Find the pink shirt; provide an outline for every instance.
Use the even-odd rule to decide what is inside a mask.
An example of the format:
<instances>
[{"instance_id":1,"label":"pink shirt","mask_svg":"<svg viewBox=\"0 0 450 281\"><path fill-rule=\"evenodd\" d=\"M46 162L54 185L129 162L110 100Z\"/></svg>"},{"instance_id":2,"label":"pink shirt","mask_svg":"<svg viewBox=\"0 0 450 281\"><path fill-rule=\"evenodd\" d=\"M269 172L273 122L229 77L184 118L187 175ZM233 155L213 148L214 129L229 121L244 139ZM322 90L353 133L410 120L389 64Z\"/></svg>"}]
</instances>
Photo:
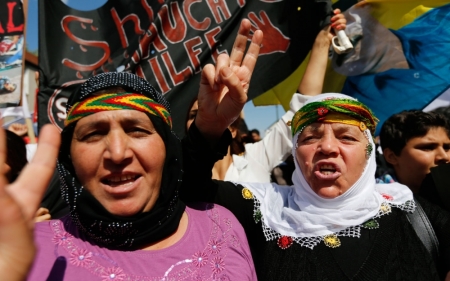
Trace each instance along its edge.
<instances>
[{"instance_id":1,"label":"pink shirt","mask_svg":"<svg viewBox=\"0 0 450 281\"><path fill-rule=\"evenodd\" d=\"M188 216L188 225L186 233L176 244L161 250L118 251L96 246L79 238L79 232L69 217L36 224L35 235L38 252L28 280L75 280L80 281L100 280L104 281L147 280L257 280L252 259L246 237L243 228L231 212L218 205L201 203L185 209Z\"/></svg>"}]
</instances>

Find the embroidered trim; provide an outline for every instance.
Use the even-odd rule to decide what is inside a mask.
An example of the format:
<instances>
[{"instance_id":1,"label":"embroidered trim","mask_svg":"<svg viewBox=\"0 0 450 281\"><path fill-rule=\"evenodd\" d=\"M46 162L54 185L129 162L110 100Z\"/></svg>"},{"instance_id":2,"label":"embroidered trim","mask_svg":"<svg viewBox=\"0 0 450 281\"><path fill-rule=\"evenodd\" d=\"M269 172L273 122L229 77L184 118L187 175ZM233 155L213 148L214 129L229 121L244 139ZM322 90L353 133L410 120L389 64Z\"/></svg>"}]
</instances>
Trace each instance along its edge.
<instances>
[{"instance_id":1,"label":"embroidered trim","mask_svg":"<svg viewBox=\"0 0 450 281\"><path fill-rule=\"evenodd\" d=\"M254 204L253 217L255 221L255 223L258 223L262 218L262 214L260 210L260 202L255 196L254 199ZM269 241L269 239L266 240ZM264 226L264 222L263 225ZM262 228L264 229L264 227ZM270 240L272 240L271 238ZM267 236L266 237L267 239Z\"/></svg>"},{"instance_id":2,"label":"embroidered trim","mask_svg":"<svg viewBox=\"0 0 450 281\"><path fill-rule=\"evenodd\" d=\"M375 219L392 212L392 206L406 212L413 212L416 207L415 202L412 200L407 201L401 205L390 203L387 198L386 201L382 202L379 212L370 220L360 225L349 227L336 233L323 236L309 237L290 237L293 241L303 247L306 247L312 249L321 242L323 241L326 246L334 248L339 247L341 244L339 237L353 237L360 238L361 234L361 228L375 229L379 227L379 223ZM261 220L262 215L260 211L260 201L254 196L254 211L253 216L256 224L261 221L264 235L266 237L266 241L277 240L277 243L283 250L291 246L283 247L279 244L280 238L287 237L278 233L265 224L263 220Z\"/></svg>"},{"instance_id":3,"label":"embroidered trim","mask_svg":"<svg viewBox=\"0 0 450 281\"><path fill-rule=\"evenodd\" d=\"M363 228L370 229L375 229L379 228L379 224L377 220L373 219L367 221L361 225Z\"/></svg>"},{"instance_id":4,"label":"embroidered trim","mask_svg":"<svg viewBox=\"0 0 450 281\"><path fill-rule=\"evenodd\" d=\"M254 197L252 193L248 188L244 187L242 190L242 195L244 199L253 199Z\"/></svg>"},{"instance_id":5,"label":"embroidered trim","mask_svg":"<svg viewBox=\"0 0 450 281\"><path fill-rule=\"evenodd\" d=\"M384 202L381 204L380 211L381 212L384 214L388 214L392 212L391 205L390 207L389 203Z\"/></svg>"},{"instance_id":6,"label":"embroidered trim","mask_svg":"<svg viewBox=\"0 0 450 281\"><path fill-rule=\"evenodd\" d=\"M282 236L278 239L277 243L278 245L281 249L286 249L290 247L293 243L293 239L291 237L287 236Z\"/></svg>"},{"instance_id":7,"label":"embroidered trim","mask_svg":"<svg viewBox=\"0 0 450 281\"><path fill-rule=\"evenodd\" d=\"M367 159L370 158L371 154L373 150L373 147L371 143L369 142L366 146L366 157Z\"/></svg>"},{"instance_id":8,"label":"embroidered trim","mask_svg":"<svg viewBox=\"0 0 450 281\"><path fill-rule=\"evenodd\" d=\"M323 237L323 240L326 246L333 248L336 248L340 246L341 244L341 242L339 238L335 234L331 234Z\"/></svg>"}]
</instances>

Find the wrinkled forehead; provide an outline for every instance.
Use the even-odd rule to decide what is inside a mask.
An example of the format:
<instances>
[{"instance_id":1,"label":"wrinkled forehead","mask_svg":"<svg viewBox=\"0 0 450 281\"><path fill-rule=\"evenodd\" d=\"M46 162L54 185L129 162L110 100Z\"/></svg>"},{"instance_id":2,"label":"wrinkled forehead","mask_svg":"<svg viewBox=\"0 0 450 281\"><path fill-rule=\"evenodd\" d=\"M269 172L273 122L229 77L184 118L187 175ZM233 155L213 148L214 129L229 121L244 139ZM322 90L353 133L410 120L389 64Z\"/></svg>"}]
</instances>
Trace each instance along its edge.
<instances>
[{"instance_id":1,"label":"wrinkled forehead","mask_svg":"<svg viewBox=\"0 0 450 281\"><path fill-rule=\"evenodd\" d=\"M355 136L361 137L365 136L365 132L361 130L359 126L341 123L317 122L315 122L305 127L300 134L300 136L303 135L311 133L323 133L327 128L327 127L335 133L347 133L351 134Z\"/></svg>"},{"instance_id":2,"label":"wrinkled forehead","mask_svg":"<svg viewBox=\"0 0 450 281\"><path fill-rule=\"evenodd\" d=\"M305 145L314 145L324 141L331 140L334 146L339 146L345 143L349 144L351 143L355 144L358 143L362 144L365 148L366 157L373 157L374 155L373 151L375 147L374 141L369 129L361 130L359 126L347 124L339 123L315 122L307 126L300 132L294 135L293 141L292 154L296 160L298 150ZM356 153L362 153L359 149ZM308 140L314 140L311 142Z\"/></svg>"}]
</instances>

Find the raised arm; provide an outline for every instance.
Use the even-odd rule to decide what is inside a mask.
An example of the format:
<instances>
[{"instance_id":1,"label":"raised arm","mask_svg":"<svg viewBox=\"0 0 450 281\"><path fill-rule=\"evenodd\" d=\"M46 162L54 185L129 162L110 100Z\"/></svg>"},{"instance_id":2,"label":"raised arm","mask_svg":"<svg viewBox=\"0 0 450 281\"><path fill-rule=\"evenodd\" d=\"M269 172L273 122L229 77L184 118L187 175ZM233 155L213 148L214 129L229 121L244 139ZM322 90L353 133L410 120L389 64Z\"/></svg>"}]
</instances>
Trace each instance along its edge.
<instances>
[{"instance_id":1,"label":"raised arm","mask_svg":"<svg viewBox=\"0 0 450 281\"><path fill-rule=\"evenodd\" d=\"M298 88L298 92L307 96L314 96L322 93L323 86L328 60L328 56L332 39L334 35L334 31L344 30L346 27L346 20L343 14L341 14L339 9L334 10L334 15L331 19L332 24L323 28L319 33L316 38L311 51L311 55L304 74Z\"/></svg>"},{"instance_id":2,"label":"raised arm","mask_svg":"<svg viewBox=\"0 0 450 281\"><path fill-rule=\"evenodd\" d=\"M234 120L238 117L244 106L247 99L247 94L251 78L258 56L263 37L262 31L258 30L252 35L250 34L251 24L248 19L244 19L241 24L230 55L222 54L218 57L216 65L208 64L203 68L198 98L198 112L195 121L195 123L202 135L212 141L217 140ZM245 52L247 41L251 36L251 42L247 52Z\"/></svg>"},{"instance_id":3,"label":"raised arm","mask_svg":"<svg viewBox=\"0 0 450 281\"><path fill-rule=\"evenodd\" d=\"M207 65L203 69L198 99L199 103L196 119L189 129L187 136L183 140L184 170L183 185L180 191L181 198L186 201L202 201L218 203L228 208L239 217L232 209L233 206L227 206L226 202L232 201L227 196L242 196L238 187L234 192L220 192L224 184L230 188L231 183L225 183L211 180L211 174L212 168L215 162L227 153L227 147L231 139L231 135L227 128L239 115L247 99L247 93L253 71L255 66L263 36L261 31L257 31L251 37L250 32L251 22L245 19L241 23L237 37L230 55L220 55L216 65ZM251 38L251 42L247 52L245 52L247 41Z\"/></svg>"},{"instance_id":4,"label":"raised arm","mask_svg":"<svg viewBox=\"0 0 450 281\"><path fill-rule=\"evenodd\" d=\"M60 142L60 136L58 130L52 125L47 125L42 128L39 140L39 144L34 158L24 169L16 181L9 185L4 174L0 173L0 204L1 208L0 217L0 271L5 273L1 279L13 281L20 280L25 280L33 260L35 253L35 247L33 239L33 233L34 217L35 213L38 208L41 198L54 171ZM6 142L4 130L0 127L0 167L3 167L6 159Z\"/></svg>"}]
</instances>

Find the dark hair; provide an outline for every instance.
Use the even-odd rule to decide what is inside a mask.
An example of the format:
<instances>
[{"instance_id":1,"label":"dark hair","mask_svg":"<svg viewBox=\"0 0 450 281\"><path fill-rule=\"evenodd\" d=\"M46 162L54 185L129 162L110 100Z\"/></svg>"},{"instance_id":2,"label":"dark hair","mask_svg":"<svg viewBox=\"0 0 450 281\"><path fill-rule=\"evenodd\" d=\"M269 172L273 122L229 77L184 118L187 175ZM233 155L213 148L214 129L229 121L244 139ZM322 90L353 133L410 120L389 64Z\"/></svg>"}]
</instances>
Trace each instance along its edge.
<instances>
[{"instance_id":1,"label":"dark hair","mask_svg":"<svg viewBox=\"0 0 450 281\"><path fill-rule=\"evenodd\" d=\"M10 165L11 170L10 171L10 175L8 179L11 182L15 181L21 171L27 163L26 152L26 145L24 141L21 137L10 131L5 130L6 134L7 144L7 155L6 164Z\"/></svg>"},{"instance_id":2,"label":"dark hair","mask_svg":"<svg viewBox=\"0 0 450 281\"><path fill-rule=\"evenodd\" d=\"M236 154L238 155L244 152L245 152L244 140L241 135L245 133L241 131L243 127L248 133L248 130L244 120L240 117L239 117L229 126L232 128L236 129L237 132L235 137L233 138L231 143L230 144L230 153L232 154ZM191 109L196 101L199 101L195 98L190 104L186 117L186 122L189 121L189 117L191 110ZM186 133L187 135L187 131L186 129Z\"/></svg>"},{"instance_id":3,"label":"dark hair","mask_svg":"<svg viewBox=\"0 0 450 281\"><path fill-rule=\"evenodd\" d=\"M233 138L231 143L230 146L230 153L233 154L237 154L237 155L241 154L245 152L245 147L242 139L240 130L239 129L243 120L241 117L239 117L229 126L231 127L235 129L236 129L237 132L235 137Z\"/></svg>"},{"instance_id":4,"label":"dark hair","mask_svg":"<svg viewBox=\"0 0 450 281\"><path fill-rule=\"evenodd\" d=\"M439 107L431 111L432 112L440 114L446 117L448 121L449 119L450 121L450 106L442 106L444 107Z\"/></svg>"},{"instance_id":5,"label":"dark hair","mask_svg":"<svg viewBox=\"0 0 450 281\"><path fill-rule=\"evenodd\" d=\"M444 129L450 138L449 122L446 117L438 113L432 112L425 112L418 110L407 110L393 115L386 120L381 129L380 134L380 143L383 150L387 148L391 149L396 155L400 155L402 150L410 139L417 137L422 137L426 135L431 128L439 127Z\"/></svg>"},{"instance_id":6,"label":"dark hair","mask_svg":"<svg viewBox=\"0 0 450 281\"><path fill-rule=\"evenodd\" d=\"M238 130L239 128L239 133L242 135L240 136L244 135L248 135L249 133L248 127L245 121L246 120L240 117L239 125Z\"/></svg>"},{"instance_id":7,"label":"dark hair","mask_svg":"<svg viewBox=\"0 0 450 281\"><path fill-rule=\"evenodd\" d=\"M255 129L252 129L250 132L250 134L256 133L257 135L261 135L260 134L259 130Z\"/></svg>"}]
</instances>

